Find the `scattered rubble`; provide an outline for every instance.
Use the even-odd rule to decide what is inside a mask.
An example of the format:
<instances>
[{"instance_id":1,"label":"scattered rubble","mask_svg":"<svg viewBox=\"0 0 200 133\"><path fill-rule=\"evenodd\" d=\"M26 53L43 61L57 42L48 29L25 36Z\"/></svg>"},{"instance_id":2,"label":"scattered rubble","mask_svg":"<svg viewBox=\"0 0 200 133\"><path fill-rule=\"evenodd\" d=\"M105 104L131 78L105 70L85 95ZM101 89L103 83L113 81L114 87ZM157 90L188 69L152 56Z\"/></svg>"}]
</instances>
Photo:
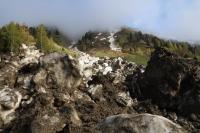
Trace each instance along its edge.
<instances>
[{"instance_id":1,"label":"scattered rubble","mask_svg":"<svg viewBox=\"0 0 200 133\"><path fill-rule=\"evenodd\" d=\"M15 55L1 55L0 72L0 131L7 133L11 132L16 133L25 133L29 132L36 133L66 133L70 132L74 133L85 132L105 132L101 129L108 129L107 132L114 130L132 131L137 129L145 133L145 128L138 129L142 124L136 120L145 122L150 132L170 131L174 130L178 132L186 130L189 132L199 132L200 123L198 112L198 96L198 68L195 62L183 60L176 56L163 50L155 52L145 71L145 66L138 66L134 63L126 61L120 58L101 58L93 57L80 51L76 51L79 56L74 58L68 55L53 53L45 55L41 53L33 46L29 46L23 45L19 54ZM190 114L189 112L186 107L190 107ZM153 123L148 122L152 119ZM168 79L163 81L164 77ZM162 101L167 103L163 105ZM175 60L179 60L178 64ZM99 126L101 130L97 130ZM121 125L118 127L115 125Z\"/></svg>"}]
</instances>

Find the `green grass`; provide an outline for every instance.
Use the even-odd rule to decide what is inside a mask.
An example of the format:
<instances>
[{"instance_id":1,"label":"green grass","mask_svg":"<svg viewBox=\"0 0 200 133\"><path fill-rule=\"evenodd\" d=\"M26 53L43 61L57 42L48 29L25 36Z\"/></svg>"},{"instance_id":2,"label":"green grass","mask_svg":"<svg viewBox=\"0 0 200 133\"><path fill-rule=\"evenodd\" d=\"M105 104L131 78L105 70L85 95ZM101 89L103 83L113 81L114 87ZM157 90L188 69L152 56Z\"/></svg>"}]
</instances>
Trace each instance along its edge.
<instances>
[{"instance_id":1,"label":"green grass","mask_svg":"<svg viewBox=\"0 0 200 133\"><path fill-rule=\"evenodd\" d=\"M149 61L149 56L147 55L142 55L134 53L133 54L127 53L119 52L108 50L91 50L89 53L94 56L101 57L108 57L112 58L121 57L127 60L127 61L134 62L139 65L147 65L148 59Z\"/></svg>"},{"instance_id":2,"label":"green grass","mask_svg":"<svg viewBox=\"0 0 200 133\"><path fill-rule=\"evenodd\" d=\"M96 50L94 51L90 52L92 51L88 52L92 55L99 57L110 57L111 58L120 57L124 56L124 54L120 52L117 52L109 50Z\"/></svg>"},{"instance_id":3,"label":"green grass","mask_svg":"<svg viewBox=\"0 0 200 133\"><path fill-rule=\"evenodd\" d=\"M128 56L123 57L128 61L135 62L136 64L141 65L147 65L148 59L149 61L149 57L145 55L130 54L129 54L126 55Z\"/></svg>"},{"instance_id":4,"label":"green grass","mask_svg":"<svg viewBox=\"0 0 200 133\"><path fill-rule=\"evenodd\" d=\"M53 50L54 48L54 52L62 53L70 55L73 57L77 56L75 52L67 48L60 46L56 44L55 43Z\"/></svg>"},{"instance_id":5,"label":"green grass","mask_svg":"<svg viewBox=\"0 0 200 133\"><path fill-rule=\"evenodd\" d=\"M75 52L69 49L59 45L58 44L51 40L50 39L48 44L43 46L42 49L42 51L46 53L57 52L59 53L71 55L72 57L76 57L77 55Z\"/></svg>"}]
</instances>

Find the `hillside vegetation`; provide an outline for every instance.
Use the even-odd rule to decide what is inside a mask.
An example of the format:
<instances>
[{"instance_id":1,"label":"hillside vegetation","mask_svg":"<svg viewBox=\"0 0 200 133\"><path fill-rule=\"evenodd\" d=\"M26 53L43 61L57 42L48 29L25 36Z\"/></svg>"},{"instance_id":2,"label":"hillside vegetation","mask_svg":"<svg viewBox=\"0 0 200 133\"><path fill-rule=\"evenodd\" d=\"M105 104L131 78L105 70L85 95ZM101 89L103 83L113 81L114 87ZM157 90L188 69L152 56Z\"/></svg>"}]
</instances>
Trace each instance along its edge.
<instances>
[{"instance_id":1,"label":"hillside vegetation","mask_svg":"<svg viewBox=\"0 0 200 133\"><path fill-rule=\"evenodd\" d=\"M21 44L24 43L30 45L34 45L38 48L43 52L47 53L52 52L67 53L73 55L75 54L65 46L69 45L69 40L62 34L57 30L55 29L49 29L44 26L45 25L40 25L37 27L27 27L26 25L22 25L12 22L11 23L0 28L0 51L1 53L14 52L18 52Z\"/></svg>"},{"instance_id":2,"label":"hillside vegetation","mask_svg":"<svg viewBox=\"0 0 200 133\"><path fill-rule=\"evenodd\" d=\"M196 45L193 46L191 45L187 42L180 42L171 40L167 40L161 39L153 35L149 34L143 34L143 33L139 31L135 31L131 29L127 28L123 28L122 30L116 33L116 43L124 49L122 50L133 52L138 52L139 50L139 54L141 51L143 54L147 54L156 48L161 47L173 52L174 52L181 56L186 57L192 57L199 56L200 54L200 47Z\"/></svg>"},{"instance_id":3,"label":"hillside vegetation","mask_svg":"<svg viewBox=\"0 0 200 133\"><path fill-rule=\"evenodd\" d=\"M168 40L162 39L150 34L143 34L142 32L134 30L130 28L123 28L114 35L115 43L116 45L122 48L122 51L120 52L111 51L109 47L109 33L105 32L104 33L92 32L88 32L79 40L78 44L78 48L83 51L93 54L93 55L103 57L103 56L114 57L122 57L128 60L129 61L133 61L139 64L147 64L147 63L152 52L157 48L162 47L183 57L200 59L200 46L196 45L191 45L190 43L186 42L181 42L172 40Z\"/></svg>"},{"instance_id":4,"label":"hillside vegetation","mask_svg":"<svg viewBox=\"0 0 200 133\"><path fill-rule=\"evenodd\" d=\"M192 45L187 42L180 42L172 40L168 40L162 39L150 34L145 34L139 31L134 30L129 28L122 28L121 30L115 33L113 37L117 46L121 48L121 51L112 51L110 48L110 42L111 34L108 32L89 31L79 40L76 46L80 50L99 57L121 57L129 61L136 62L138 64L142 64L146 65L152 52L157 48L162 47L183 57L200 59L200 45ZM51 28L43 26L45 25L40 25L36 27L29 27L23 24L20 24L12 22L0 28L0 53L14 52L18 52L21 44L24 43L30 45L34 45L42 51L42 52L47 53L53 52L66 53L74 56L77 54L68 48L71 44L70 40L56 28Z\"/></svg>"}]
</instances>

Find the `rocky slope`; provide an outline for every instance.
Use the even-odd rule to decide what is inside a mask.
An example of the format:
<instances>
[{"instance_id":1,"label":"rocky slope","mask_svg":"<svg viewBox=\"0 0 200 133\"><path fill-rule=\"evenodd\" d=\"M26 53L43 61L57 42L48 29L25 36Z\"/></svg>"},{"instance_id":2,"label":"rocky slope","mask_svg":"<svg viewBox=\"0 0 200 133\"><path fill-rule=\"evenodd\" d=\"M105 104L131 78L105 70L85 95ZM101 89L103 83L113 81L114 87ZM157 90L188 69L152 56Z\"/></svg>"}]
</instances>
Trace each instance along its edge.
<instances>
[{"instance_id":1,"label":"rocky slope","mask_svg":"<svg viewBox=\"0 0 200 133\"><path fill-rule=\"evenodd\" d=\"M0 72L0 128L1 132L24 133L30 132L35 133L66 133L70 132L74 133L85 132L126 132L149 133L164 132L162 133L175 132L199 132L200 124L198 116L199 103L198 100L198 63L194 61L188 61L164 50L157 50L153 55L145 71L145 66L138 66L132 62L128 62L120 58L101 58L93 57L77 50L75 50L78 55L75 59L67 55L55 53L47 54L40 53L35 47L28 47L23 44L19 54L1 55ZM185 109L189 107L190 111Z\"/></svg>"}]
</instances>

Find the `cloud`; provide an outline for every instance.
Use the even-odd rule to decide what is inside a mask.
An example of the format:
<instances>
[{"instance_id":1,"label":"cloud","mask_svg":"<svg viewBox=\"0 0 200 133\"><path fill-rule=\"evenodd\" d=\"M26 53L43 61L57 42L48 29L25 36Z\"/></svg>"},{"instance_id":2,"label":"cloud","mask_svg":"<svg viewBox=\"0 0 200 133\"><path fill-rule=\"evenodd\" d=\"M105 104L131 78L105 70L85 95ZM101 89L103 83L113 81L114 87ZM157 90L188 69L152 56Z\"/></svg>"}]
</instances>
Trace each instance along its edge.
<instances>
[{"instance_id":1,"label":"cloud","mask_svg":"<svg viewBox=\"0 0 200 133\"><path fill-rule=\"evenodd\" d=\"M166 1L160 0L22 0L18 1L8 0L0 0L0 24L2 25L7 23L11 21L23 22L30 25L37 25L41 23L51 25L55 25L72 38L79 37L87 31L90 30L114 30L123 26L130 26L141 30L147 32L153 33L157 35L165 38L169 38L181 40L193 40L195 41L200 40L200 0L170 0Z\"/></svg>"}]
</instances>

